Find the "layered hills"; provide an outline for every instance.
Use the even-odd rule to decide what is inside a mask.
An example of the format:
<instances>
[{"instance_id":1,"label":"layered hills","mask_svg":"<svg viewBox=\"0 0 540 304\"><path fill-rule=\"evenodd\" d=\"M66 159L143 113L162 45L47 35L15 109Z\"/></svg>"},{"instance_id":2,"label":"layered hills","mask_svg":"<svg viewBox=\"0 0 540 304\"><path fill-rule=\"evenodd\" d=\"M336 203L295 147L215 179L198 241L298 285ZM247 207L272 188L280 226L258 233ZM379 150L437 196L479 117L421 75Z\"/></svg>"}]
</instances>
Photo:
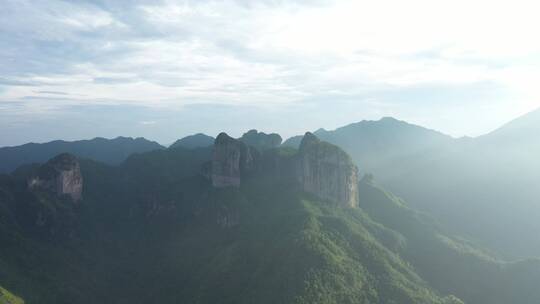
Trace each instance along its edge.
<instances>
[{"instance_id":1,"label":"layered hills","mask_svg":"<svg viewBox=\"0 0 540 304\"><path fill-rule=\"evenodd\" d=\"M61 155L42 165L27 166L0 178L0 284L20 296L28 303L420 303L458 304L463 303L539 303L540 294L535 284L540 277L540 262L533 260L509 263L492 256L488 251L447 231L428 215L415 211L402 200L382 189L369 174L359 181L358 170L347 153L309 133L305 135L299 149L263 145L256 147L223 133L217 137L213 146L187 149L181 147L136 154L119 165L114 166L78 157ZM31 181L37 176L46 181L63 180L63 172L76 172L80 170L80 197L53 187L33 187ZM54 168L51 175L40 175L48 168Z\"/></svg>"}]
</instances>

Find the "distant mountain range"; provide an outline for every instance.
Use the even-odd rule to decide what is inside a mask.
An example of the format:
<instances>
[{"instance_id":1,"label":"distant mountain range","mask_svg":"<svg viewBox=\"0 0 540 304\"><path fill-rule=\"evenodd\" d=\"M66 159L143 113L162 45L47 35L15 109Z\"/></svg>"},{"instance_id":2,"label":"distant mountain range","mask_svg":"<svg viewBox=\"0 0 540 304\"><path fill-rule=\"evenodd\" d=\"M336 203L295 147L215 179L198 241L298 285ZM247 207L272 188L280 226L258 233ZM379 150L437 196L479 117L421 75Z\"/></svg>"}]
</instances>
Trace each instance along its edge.
<instances>
[{"instance_id":1,"label":"distant mountain range","mask_svg":"<svg viewBox=\"0 0 540 304\"><path fill-rule=\"evenodd\" d=\"M394 164L399 163L408 158L427 156L431 152L447 148L458 141L450 136L392 118L387 117L377 121L363 121L345 126L332 131L320 129L313 133L320 138L341 147L351 155L363 173L375 173L379 179L382 170L384 176L394 174L396 170ZM297 147L303 136L295 136L285 141L283 146Z\"/></svg>"},{"instance_id":2,"label":"distant mountain range","mask_svg":"<svg viewBox=\"0 0 540 304\"><path fill-rule=\"evenodd\" d=\"M42 163L55 156L61 153L70 153L79 157L91 159L109 164L119 164L132 154L146 152L154 150L164 149L164 147L155 142L142 138L118 137L114 139L96 138L90 140L66 141L58 140L40 144L36 143L30 143L19 146L0 148L0 173L7 173L12 171L23 164Z\"/></svg>"},{"instance_id":3,"label":"distant mountain range","mask_svg":"<svg viewBox=\"0 0 540 304\"><path fill-rule=\"evenodd\" d=\"M537 150L540 146L540 141L535 139L540 133L540 108L539 110L533 111L506 124L500 128L486 135L476 138L482 142L503 145L503 147L512 148L511 145L518 144L534 145ZM519 149L519 146L515 147Z\"/></svg>"}]
</instances>

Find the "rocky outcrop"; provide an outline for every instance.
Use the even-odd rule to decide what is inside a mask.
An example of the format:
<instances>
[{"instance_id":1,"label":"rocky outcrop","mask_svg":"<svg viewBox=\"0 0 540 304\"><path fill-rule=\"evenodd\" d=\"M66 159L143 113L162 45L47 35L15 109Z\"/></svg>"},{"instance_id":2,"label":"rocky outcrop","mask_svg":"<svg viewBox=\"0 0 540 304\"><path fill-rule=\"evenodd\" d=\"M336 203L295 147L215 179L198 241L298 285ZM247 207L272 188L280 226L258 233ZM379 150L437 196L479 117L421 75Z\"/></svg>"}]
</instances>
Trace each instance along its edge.
<instances>
[{"instance_id":1,"label":"rocky outcrop","mask_svg":"<svg viewBox=\"0 0 540 304\"><path fill-rule=\"evenodd\" d=\"M356 207L358 203L358 170L347 153L336 146L319 140L316 136L309 132L304 135L298 153L286 153L286 150L274 150L259 154L256 149L242 141L230 137L223 132L215 139L213 158L209 167L203 170L210 178L214 187L239 187L243 179L248 177L253 171L256 178L269 178L275 181L298 184L303 191L313 194L338 206L345 207ZM247 138L264 137L269 135L255 131L250 131L241 138Z\"/></svg>"},{"instance_id":2,"label":"rocky outcrop","mask_svg":"<svg viewBox=\"0 0 540 304\"><path fill-rule=\"evenodd\" d=\"M220 133L216 139L214 145L213 157L210 170L210 176L213 186L218 188L227 187L239 187L240 185L242 174L248 172L254 168L254 151L251 149L244 143L229 136L225 133Z\"/></svg>"},{"instance_id":3,"label":"rocky outcrop","mask_svg":"<svg viewBox=\"0 0 540 304\"><path fill-rule=\"evenodd\" d=\"M358 204L358 170L351 159L350 156L338 147L328 143L320 141L316 136L309 132L307 132L302 140L297 157L296 166L296 179L303 190L343 207L356 207Z\"/></svg>"},{"instance_id":4,"label":"rocky outcrop","mask_svg":"<svg viewBox=\"0 0 540 304\"><path fill-rule=\"evenodd\" d=\"M275 133L267 134L263 132L258 132L257 130L253 129L244 134L239 140L250 146L254 147L260 151L277 147L281 144L282 140L281 136Z\"/></svg>"},{"instance_id":5,"label":"rocky outcrop","mask_svg":"<svg viewBox=\"0 0 540 304\"><path fill-rule=\"evenodd\" d=\"M34 190L44 190L52 192L59 196L67 195L76 202L82 198L83 180L79 163L75 156L65 153L57 156L50 160L39 168L36 173L30 176L27 182L29 189Z\"/></svg>"}]
</instances>

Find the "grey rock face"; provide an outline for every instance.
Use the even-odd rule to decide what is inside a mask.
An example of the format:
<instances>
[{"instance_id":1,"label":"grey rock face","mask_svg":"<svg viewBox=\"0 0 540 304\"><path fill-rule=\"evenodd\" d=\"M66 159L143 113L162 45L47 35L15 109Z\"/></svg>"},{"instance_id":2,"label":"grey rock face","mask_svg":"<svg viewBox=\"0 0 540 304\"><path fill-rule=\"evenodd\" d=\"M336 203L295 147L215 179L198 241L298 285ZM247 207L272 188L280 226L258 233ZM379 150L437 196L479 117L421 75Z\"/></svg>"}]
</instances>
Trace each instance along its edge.
<instances>
[{"instance_id":1,"label":"grey rock face","mask_svg":"<svg viewBox=\"0 0 540 304\"><path fill-rule=\"evenodd\" d=\"M38 169L38 172L30 177L27 182L30 189L38 189L50 191L60 196L63 195L68 195L75 201L82 199L83 180L79 163L75 156L65 153L57 156L49 161Z\"/></svg>"},{"instance_id":2,"label":"grey rock face","mask_svg":"<svg viewBox=\"0 0 540 304\"><path fill-rule=\"evenodd\" d=\"M263 160L257 151L240 140L233 139L223 132L215 139L213 159L209 168L203 171L208 173L214 187L239 187L242 179L251 172L256 171L259 176L266 177L273 177L282 181L289 181L293 183L298 183L303 191L310 193L341 207L356 207L358 203L358 170L347 153L336 146L319 140L316 136L309 132L304 136L297 155L288 156L277 153L265 153ZM243 136L244 140L247 134L251 132L251 136L259 136L256 131L250 131Z\"/></svg>"},{"instance_id":3,"label":"grey rock face","mask_svg":"<svg viewBox=\"0 0 540 304\"><path fill-rule=\"evenodd\" d=\"M246 144L229 136L225 133L220 133L216 139L214 145L214 149L210 176L214 187L239 187L241 180L241 173L251 170L254 166L254 161L252 152Z\"/></svg>"},{"instance_id":4,"label":"grey rock face","mask_svg":"<svg viewBox=\"0 0 540 304\"><path fill-rule=\"evenodd\" d=\"M308 132L305 135L301 143L298 155L296 171L296 178L303 190L343 207L356 207L358 204L358 169L353 163L349 155L338 147L328 143L322 142L314 135Z\"/></svg>"},{"instance_id":5,"label":"grey rock face","mask_svg":"<svg viewBox=\"0 0 540 304\"><path fill-rule=\"evenodd\" d=\"M263 132L259 132L253 129L244 134L239 140L250 146L254 147L260 151L277 147L281 144L282 140L281 136L275 133L267 134Z\"/></svg>"}]
</instances>

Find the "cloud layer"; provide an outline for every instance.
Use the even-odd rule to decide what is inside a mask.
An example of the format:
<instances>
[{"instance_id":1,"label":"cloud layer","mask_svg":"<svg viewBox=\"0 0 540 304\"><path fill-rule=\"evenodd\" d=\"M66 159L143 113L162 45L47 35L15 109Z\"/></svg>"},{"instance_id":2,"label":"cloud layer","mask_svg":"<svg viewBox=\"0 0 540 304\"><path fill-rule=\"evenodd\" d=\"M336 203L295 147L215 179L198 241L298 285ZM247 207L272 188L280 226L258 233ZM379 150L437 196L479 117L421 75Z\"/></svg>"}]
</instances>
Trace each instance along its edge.
<instances>
[{"instance_id":1,"label":"cloud layer","mask_svg":"<svg viewBox=\"0 0 540 304\"><path fill-rule=\"evenodd\" d=\"M392 115L458 136L481 134L518 115L540 106L540 89L536 83L540 76L540 40L536 39L536 29L540 28L536 4L532 1L395 1L256 1L98 1L43 1L5 0L0 15L0 146L25 142L98 136L141 135L169 143L180 136L199 131L214 133L223 130L238 134L250 127L291 135L319 127L333 128L350 122Z\"/></svg>"}]
</instances>

